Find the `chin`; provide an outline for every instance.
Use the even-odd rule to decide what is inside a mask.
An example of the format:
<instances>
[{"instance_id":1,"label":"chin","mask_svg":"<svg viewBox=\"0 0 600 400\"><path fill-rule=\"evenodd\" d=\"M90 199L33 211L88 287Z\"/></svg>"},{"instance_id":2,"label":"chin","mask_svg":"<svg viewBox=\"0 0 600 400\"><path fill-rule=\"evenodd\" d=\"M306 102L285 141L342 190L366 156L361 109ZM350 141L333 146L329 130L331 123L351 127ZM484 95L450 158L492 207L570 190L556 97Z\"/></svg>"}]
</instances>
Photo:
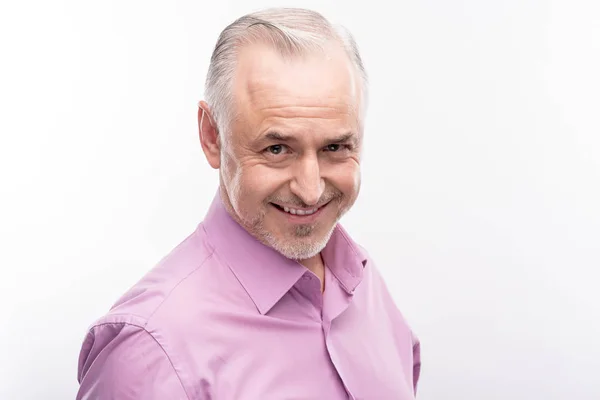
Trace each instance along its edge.
<instances>
[{"instance_id":1,"label":"chin","mask_svg":"<svg viewBox=\"0 0 600 400\"><path fill-rule=\"evenodd\" d=\"M308 243L299 244L297 243L292 244L288 243L273 243L272 247L277 251L287 258L295 260L303 260L311 258L319 254L324 247L325 247L326 243L316 243L312 241Z\"/></svg>"},{"instance_id":2,"label":"chin","mask_svg":"<svg viewBox=\"0 0 600 400\"><path fill-rule=\"evenodd\" d=\"M276 250L287 258L297 260L302 260L311 258L319 254L327 244L335 226L335 224L328 228L326 232L323 232L323 226L319 227L316 231L311 232L311 234L305 237L299 237L288 232L284 235L282 235L275 237L269 234L268 241L269 246Z\"/></svg>"}]
</instances>

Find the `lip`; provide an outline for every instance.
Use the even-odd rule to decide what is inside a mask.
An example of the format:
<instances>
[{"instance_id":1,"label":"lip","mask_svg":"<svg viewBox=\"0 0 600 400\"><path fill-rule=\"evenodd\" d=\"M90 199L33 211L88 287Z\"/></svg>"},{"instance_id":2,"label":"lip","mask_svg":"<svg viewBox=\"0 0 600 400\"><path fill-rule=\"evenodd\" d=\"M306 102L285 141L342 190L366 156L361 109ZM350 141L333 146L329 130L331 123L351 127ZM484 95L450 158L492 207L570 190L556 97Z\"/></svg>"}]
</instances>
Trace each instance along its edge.
<instances>
[{"instance_id":1,"label":"lip","mask_svg":"<svg viewBox=\"0 0 600 400\"><path fill-rule=\"evenodd\" d=\"M279 213L286 217L290 223L299 224L303 224L312 223L316 221L316 220L323 212L329 205L332 202L328 202L320 207L315 213L308 215L297 215L286 212L282 210L276 206L272 203L270 205Z\"/></svg>"}]
</instances>

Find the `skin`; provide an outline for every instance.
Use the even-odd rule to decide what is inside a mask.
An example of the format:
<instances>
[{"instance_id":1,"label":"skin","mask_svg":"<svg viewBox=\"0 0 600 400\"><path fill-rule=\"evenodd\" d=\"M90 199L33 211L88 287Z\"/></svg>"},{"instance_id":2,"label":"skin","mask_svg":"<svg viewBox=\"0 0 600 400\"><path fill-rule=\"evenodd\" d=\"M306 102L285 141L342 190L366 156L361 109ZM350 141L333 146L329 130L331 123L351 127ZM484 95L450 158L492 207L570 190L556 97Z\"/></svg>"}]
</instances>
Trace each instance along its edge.
<instances>
[{"instance_id":1,"label":"skin","mask_svg":"<svg viewBox=\"0 0 600 400\"><path fill-rule=\"evenodd\" d=\"M208 103L201 101L198 116L201 144L209 164L220 171L220 186L221 196L230 215L257 239L289 258L298 260L321 279L323 291L324 267L320 254L338 221L354 204L360 189L360 156L362 144L362 96L359 76L341 47L333 42L324 53L314 53L285 58L264 44L250 44L240 50L233 87L236 117L221 142ZM309 210L319 208L318 212L310 216L292 215L283 211L282 207Z\"/></svg>"}]
</instances>

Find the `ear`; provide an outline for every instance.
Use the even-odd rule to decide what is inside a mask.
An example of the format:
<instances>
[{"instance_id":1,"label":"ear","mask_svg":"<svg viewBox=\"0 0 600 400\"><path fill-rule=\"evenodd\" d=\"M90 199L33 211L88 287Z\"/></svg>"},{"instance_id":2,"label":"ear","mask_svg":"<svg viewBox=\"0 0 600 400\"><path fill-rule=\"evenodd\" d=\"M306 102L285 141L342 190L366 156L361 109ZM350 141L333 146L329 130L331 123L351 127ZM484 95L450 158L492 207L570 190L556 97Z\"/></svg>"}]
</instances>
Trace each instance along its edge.
<instances>
[{"instance_id":1,"label":"ear","mask_svg":"<svg viewBox=\"0 0 600 400\"><path fill-rule=\"evenodd\" d=\"M220 152L219 133L214 120L211 114L210 109L205 101L201 101L198 105L198 122L200 142L204 153L210 166L216 169L220 168Z\"/></svg>"}]
</instances>

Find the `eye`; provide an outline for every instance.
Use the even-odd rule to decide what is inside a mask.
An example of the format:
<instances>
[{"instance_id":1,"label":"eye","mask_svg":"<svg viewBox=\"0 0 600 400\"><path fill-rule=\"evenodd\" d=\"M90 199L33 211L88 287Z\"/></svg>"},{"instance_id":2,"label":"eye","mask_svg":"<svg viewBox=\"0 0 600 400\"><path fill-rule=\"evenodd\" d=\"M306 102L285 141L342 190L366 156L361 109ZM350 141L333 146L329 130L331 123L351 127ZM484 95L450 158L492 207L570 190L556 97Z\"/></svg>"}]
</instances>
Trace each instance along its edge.
<instances>
[{"instance_id":1,"label":"eye","mask_svg":"<svg viewBox=\"0 0 600 400\"><path fill-rule=\"evenodd\" d=\"M280 154L285 150L284 145L276 144L278 145L272 145L266 148L265 151L271 154L276 155Z\"/></svg>"},{"instance_id":2,"label":"eye","mask_svg":"<svg viewBox=\"0 0 600 400\"><path fill-rule=\"evenodd\" d=\"M324 150L328 152L339 152L348 150L352 150L352 145L348 144L337 144L333 143L335 144L330 144L325 147Z\"/></svg>"}]
</instances>

